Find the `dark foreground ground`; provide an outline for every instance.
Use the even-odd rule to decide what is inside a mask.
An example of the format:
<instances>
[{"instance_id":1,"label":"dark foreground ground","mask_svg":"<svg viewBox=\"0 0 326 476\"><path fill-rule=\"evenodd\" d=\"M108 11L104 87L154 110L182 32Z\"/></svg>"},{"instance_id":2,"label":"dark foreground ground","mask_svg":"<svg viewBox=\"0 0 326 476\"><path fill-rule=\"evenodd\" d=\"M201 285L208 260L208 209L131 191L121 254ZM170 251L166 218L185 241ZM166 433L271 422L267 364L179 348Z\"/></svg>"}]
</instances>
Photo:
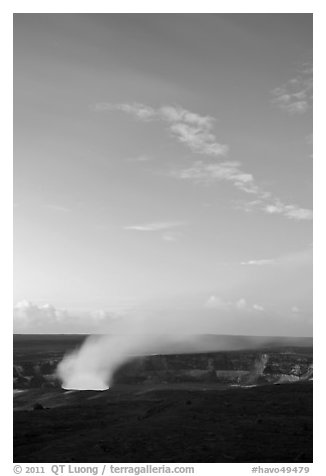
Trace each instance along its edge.
<instances>
[{"instance_id":1,"label":"dark foreground ground","mask_svg":"<svg viewBox=\"0 0 326 476\"><path fill-rule=\"evenodd\" d=\"M52 409L34 410L19 410L14 412L14 462L312 462L312 381L288 384L228 389L190 389L182 388L150 390L135 388L118 388L102 392L84 392L60 393L56 391L46 397ZM33 400L41 398L34 390ZM16 398L23 399L23 394ZM42 402L46 407L46 399Z\"/></svg>"},{"instance_id":2,"label":"dark foreground ground","mask_svg":"<svg viewBox=\"0 0 326 476\"><path fill-rule=\"evenodd\" d=\"M295 463L312 462L312 341L287 339L268 342L264 339L254 349L250 338L217 336L201 336L201 346L207 353L195 353L191 345L184 349L185 354L148 356L131 362L120 369L115 376L113 387L104 392L86 391L64 391L55 377L56 366L66 352L81 344L86 336L14 336L14 463L103 462L159 462L205 462L284 462ZM219 350L223 344L232 350Z\"/></svg>"}]
</instances>

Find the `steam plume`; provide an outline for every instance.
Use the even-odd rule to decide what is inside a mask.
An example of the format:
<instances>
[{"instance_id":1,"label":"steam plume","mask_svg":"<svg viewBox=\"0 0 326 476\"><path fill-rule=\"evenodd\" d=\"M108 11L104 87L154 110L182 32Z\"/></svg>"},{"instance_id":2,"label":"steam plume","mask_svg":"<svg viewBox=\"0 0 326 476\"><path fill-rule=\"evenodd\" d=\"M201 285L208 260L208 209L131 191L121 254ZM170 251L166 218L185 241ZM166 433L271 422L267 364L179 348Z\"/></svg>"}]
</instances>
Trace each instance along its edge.
<instances>
[{"instance_id":1,"label":"steam plume","mask_svg":"<svg viewBox=\"0 0 326 476\"><path fill-rule=\"evenodd\" d=\"M123 364L137 356L158 353L169 353L179 351L181 342L185 340L185 336L181 337L176 335L158 335L154 334L153 328L149 326L144 331L144 323L138 320L134 321L129 319L116 327L115 333L108 335L89 336L83 344L81 348L65 356L59 364L57 368L57 375L62 382L62 387L66 389L93 390L105 390L109 388L112 383L112 379L116 370ZM126 328L129 334L124 333Z\"/></svg>"},{"instance_id":2,"label":"steam plume","mask_svg":"<svg viewBox=\"0 0 326 476\"><path fill-rule=\"evenodd\" d=\"M66 389L72 389L85 390L89 389L96 390L105 390L109 388L112 382L112 377L119 366L131 359L135 356L155 348L148 345L149 335L145 336L140 334L133 335L112 335L92 336L88 337L80 349L66 356L59 364L57 370L57 374L62 382L62 387Z\"/></svg>"}]
</instances>

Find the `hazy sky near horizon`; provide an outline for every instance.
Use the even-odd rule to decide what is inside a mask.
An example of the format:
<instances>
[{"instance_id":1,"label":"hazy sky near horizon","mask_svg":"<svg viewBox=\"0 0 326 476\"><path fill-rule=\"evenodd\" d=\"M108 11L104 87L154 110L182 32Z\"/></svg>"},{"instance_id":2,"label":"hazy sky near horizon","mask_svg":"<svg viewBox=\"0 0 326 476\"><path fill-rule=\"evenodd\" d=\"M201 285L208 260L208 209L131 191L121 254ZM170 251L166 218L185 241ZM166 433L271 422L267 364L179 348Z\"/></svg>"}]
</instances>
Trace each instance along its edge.
<instances>
[{"instance_id":1,"label":"hazy sky near horizon","mask_svg":"<svg viewBox=\"0 0 326 476\"><path fill-rule=\"evenodd\" d=\"M180 330L222 333L312 335L312 14L14 14L14 313L17 332L91 332L127 316L141 317L161 331Z\"/></svg>"}]
</instances>

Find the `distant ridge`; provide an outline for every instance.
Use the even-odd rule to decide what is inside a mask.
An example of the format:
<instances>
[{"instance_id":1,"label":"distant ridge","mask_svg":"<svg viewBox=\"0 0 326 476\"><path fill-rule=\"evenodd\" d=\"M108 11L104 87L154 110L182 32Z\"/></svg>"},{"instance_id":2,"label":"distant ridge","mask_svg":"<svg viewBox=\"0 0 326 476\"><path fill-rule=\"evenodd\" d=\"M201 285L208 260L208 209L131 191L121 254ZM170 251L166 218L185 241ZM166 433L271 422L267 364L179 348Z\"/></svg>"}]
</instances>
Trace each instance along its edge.
<instances>
[{"instance_id":1,"label":"distant ridge","mask_svg":"<svg viewBox=\"0 0 326 476\"><path fill-rule=\"evenodd\" d=\"M149 338L145 348L143 354L149 354L156 353L167 354L227 351L245 350L262 348L267 349L274 349L294 347L313 347L313 337L269 336L252 336L230 335L206 334L195 335L191 334L187 335L160 335L159 344L156 338L158 336L153 335L153 346ZM14 351L17 352L26 350L32 346L35 352L46 350L47 347L51 348L55 347L58 352L79 347L88 336L88 334L13 334L14 346Z\"/></svg>"}]
</instances>

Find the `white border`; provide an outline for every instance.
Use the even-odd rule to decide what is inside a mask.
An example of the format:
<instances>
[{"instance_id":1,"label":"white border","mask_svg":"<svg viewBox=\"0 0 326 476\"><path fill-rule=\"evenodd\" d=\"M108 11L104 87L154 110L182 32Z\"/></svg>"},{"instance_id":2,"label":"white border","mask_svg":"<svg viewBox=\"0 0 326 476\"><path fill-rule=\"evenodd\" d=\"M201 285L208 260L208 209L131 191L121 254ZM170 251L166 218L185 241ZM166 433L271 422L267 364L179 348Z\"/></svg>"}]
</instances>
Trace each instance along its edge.
<instances>
[{"instance_id":1,"label":"white border","mask_svg":"<svg viewBox=\"0 0 326 476\"><path fill-rule=\"evenodd\" d=\"M322 273L326 266L325 253L326 235L325 230L326 206L325 188L325 165L326 157L322 153L324 130L325 85L326 81L324 64L325 60L325 35L326 23L324 2L318 1L284 1L276 0L272 2L244 1L213 2L205 0L198 2L179 2L175 1L155 2L144 1L114 2L93 0L88 2L82 1L25 1L2 2L0 22L2 58L1 90L2 96L2 138L5 143L0 161L0 214L1 218L0 251L1 286L0 313L2 325L1 361L2 397L1 402L2 452L1 469L3 474L12 474L12 293L12 114L12 12L36 13L41 12L143 13L314 13L314 79L315 99L314 120L314 214L315 218L314 233L315 265L314 274L314 355L316 374L314 397L314 461L311 474L324 474L326 466L323 462L324 454L324 436L325 422L324 418L325 396L323 358L323 350L325 338L325 291L326 281ZM199 464L196 475L209 474L250 474L250 465L242 463L232 464ZM259 464L266 467L280 465Z\"/></svg>"}]
</instances>

